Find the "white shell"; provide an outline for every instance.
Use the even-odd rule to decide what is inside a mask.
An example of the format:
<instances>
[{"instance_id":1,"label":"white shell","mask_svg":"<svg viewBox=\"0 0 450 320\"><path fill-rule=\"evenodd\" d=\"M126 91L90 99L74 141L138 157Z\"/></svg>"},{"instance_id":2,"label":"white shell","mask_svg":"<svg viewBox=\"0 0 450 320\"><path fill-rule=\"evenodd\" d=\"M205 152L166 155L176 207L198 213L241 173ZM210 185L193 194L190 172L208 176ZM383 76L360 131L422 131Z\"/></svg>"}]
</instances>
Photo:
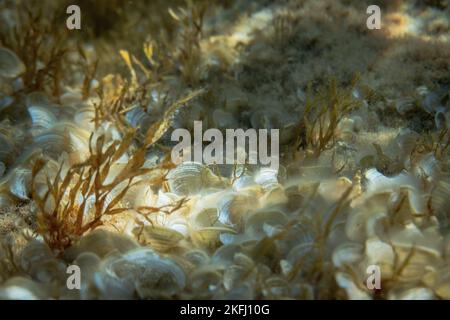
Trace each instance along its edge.
<instances>
[{"instance_id":1,"label":"white shell","mask_svg":"<svg viewBox=\"0 0 450 320\"><path fill-rule=\"evenodd\" d=\"M247 194L243 193L233 193L225 196L219 201L218 206L218 218L220 222L226 225L231 226L237 226L241 225L245 216L250 210L255 209L255 199L251 196Z\"/></svg>"},{"instance_id":2,"label":"white shell","mask_svg":"<svg viewBox=\"0 0 450 320\"><path fill-rule=\"evenodd\" d=\"M126 114L125 118L129 124L133 127L138 128L145 132L145 131L151 124L151 119L149 116L141 107L137 106L131 110Z\"/></svg>"},{"instance_id":3,"label":"white shell","mask_svg":"<svg viewBox=\"0 0 450 320\"><path fill-rule=\"evenodd\" d=\"M412 175L403 172L394 177L387 177L385 176L375 169L369 169L365 175L367 181L366 186L366 197L369 197L375 194L396 192L407 189L409 204L414 214L426 212L426 203L423 192L418 178Z\"/></svg>"},{"instance_id":4,"label":"white shell","mask_svg":"<svg viewBox=\"0 0 450 320\"><path fill-rule=\"evenodd\" d=\"M232 264L235 254L242 252L243 248L241 245L237 244L230 244L222 246L221 247L217 249L212 257L212 260L213 264L219 265L225 267L225 268Z\"/></svg>"},{"instance_id":5,"label":"white shell","mask_svg":"<svg viewBox=\"0 0 450 320\"><path fill-rule=\"evenodd\" d=\"M390 245L375 238L366 240L365 251L366 257L368 261L368 264L373 265L386 265L390 266L393 265L395 257L394 250Z\"/></svg>"},{"instance_id":6,"label":"white shell","mask_svg":"<svg viewBox=\"0 0 450 320\"><path fill-rule=\"evenodd\" d=\"M417 176L421 178L425 178L431 181L438 179L441 177L441 170L439 162L436 158L433 153L430 153L426 155L416 164L414 170Z\"/></svg>"},{"instance_id":7,"label":"white shell","mask_svg":"<svg viewBox=\"0 0 450 320\"><path fill-rule=\"evenodd\" d=\"M409 155L413 149L416 145L417 141L420 137L421 136L417 133L408 129L402 129L396 139L396 143L402 152L403 155Z\"/></svg>"},{"instance_id":8,"label":"white shell","mask_svg":"<svg viewBox=\"0 0 450 320\"><path fill-rule=\"evenodd\" d=\"M32 149L42 149L44 153L54 159L58 159L62 152L64 151L79 161L85 159L89 151L88 150L89 132L75 126L73 124L60 122L50 129L35 136L34 139Z\"/></svg>"},{"instance_id":9,"label":"white shell","mask_svg":"<svg viewBox=\"0 0 450 320\"><path fill-rule=\"evenodd\" d=\"M338 268L342 268L348 265L352 265L359 261L363 256L364 248L361 244L357 243L347 243L339 246L333 253L332 259L334 266Z\"/></svg>"},{"instance_id":10,"label":"white shell","mask_svg":"<svg viewBox=\"0 0 450 320\"><path fill-rule=\"evenodd\" d=\"M429 92L425 93L425 97L423 100L423 106L426 111L430 113L433 113L437 111L440 107L439 99L439 95L435 92Z\"/></svg>"},{"instance_id":11,"label":"white shell","mask_svg":"<svg viewBox=\"0 0 450 320\"><path fill-rule=\"evenodd\" d=\"M173 192L180 195L189 195L197 193L204 189L211 188L219 185L222 183L221 179L212 172L209 168L202 164L194 162L184 162L169 172L168 177L170 189Z\"/></svg>"},{"instance_id":12,"label":"white shell","mask_svg":"<svg viewBox=\"0 0 450 320\"><path fill-rule=\"evenodd\" d=\"M194 265L198 267L198 266L205 265L210 262L210 258L208 254L205 251L197 249L193 249L185 253L184 256L186 259Z\"/></svg>"},{"instance_id":13,"label":"white shell","mask_svg":"<svg viewBox=\"0 0 450 320\"><path fill-rule=\"evenodd\" d=\"M34 281L23 277L15 277L10 279L0 287L0 300L36 300L45 299L47 296L47 292L41 286L41 285Z\"/></svg>"},{"instance_id":14,"label":"white shell","mask_svg":"<svg viewBox=\"0 0 450 320\"><path fill-rule=\"evenodd\" d=\"M263 209L251 215L245 223L246 233L252 234L257 237L261 237L265 235L270 235L266 233L274 231L268 226L275 227L282 227L288 222L288 218L285 213L275 209Z\"/></svg>"},{"instance_id":15,"label":"white shell","mask_svg":"<svg viewBox=\"0 0 450 320\"><path fill-rule=\"evenodd\" d=\"M211 227L217 225L218 219L218 212L217 208L206 208L196 213L192 218L192 225L194 228L198 228Z\"/></svg>"},{"instance_id":16,"label":"white shell","mask_svg":"<svg viewBox=\"0 0 450 320\"><path fill-rule=\"evenodd\" d=\"M81 279L80 298L84 300L88 299L92 299L96 298L95 292L93 284L95 276L95 274L98 270L101 263L100 258L95 254L90 252L86 252L79 255L73 264L79 267L82 275Z\"/></svg>"},{"instance_id":17,"label":"white shell","mask_svg":"<svg viewBox=\"0 0 450 320\"><path fill-rule=\"evenodd\" d=\"M353 300L369 300L371 299L370 295L366 292L365 292L358 288L358 286L354 283L352 279L348 274L341 272L337 272L336 275L336 281L339 287L340 287L346 291L348 299Z\"/></svg>"},{"instance_id":18,"label":"white shell","mask_svg":"<svg viewBox=\"0 0 450 320\"><path fill-rule=\"evenodd\" d=\"M439 110L435 113L435 125L438 130L442 130L446 128L448 128L450 120L450 114L443 109Z\"/></svg>"},{"instance_id":19,"label":"white shell","mask_svg":"<svg viewBox=\"0 0 450 320\"><path fill-rule=\"evenodd\" d=\"M10 191L13 195L22 200L28 200L30 192L32 175L31 170L24 168L16 168L13 172L10 182Z\"/></svg>"},{"instance_id":20,"label":"white shell","mask_svg":"<svg viewBox=\"0 0 450 320\"><path fill-rule=\"evenodd\" d=\"M80 126L88 130L94 130L94 123L93 121L95 117L95 110L90 106L86 106L82 108L81 108L75 113L74 118L75 123Z\"/></svg>"},{"instance_id":21,"label":"white shell","mask_svg":"<svg viewBox=\"0 0 450 320\"><path fill-rule=\"evenodd\" d=\"M261 185L264 189L265 190L269 190L278 186L278 170L273 169L269 168L261 168L256 175L254 179L257 184Z\"/></svg>"},{"instance_id":22,"label":"white shell","mask_svg":"<svg viewBox=\"0 0 450 320\"><path fill-rule=\"evenodd\" d=\"M419 288L421 287L417 288L408 289L396 294L391 294L389 295L389 299L394 300L434 300L435 296L432 290L428 288Z\"/></svg>"},{"instance_id":23,"label":"white shell","mask_svg":"<svg viewBox=\"0 0 450 320\"><path fill-rule=\"evenodd\" d=\"M414 99L410 98L404 98L398 100L395 105L396 105L397 112L401 115L403 115L415 109Z\"/></svg>"},{"instance_id":24,"label":"white shell","mask_svg":"<svg viewBox=\"0 0 450 320\"><path fill-rule=\"evenodd\" d=\"M47 108L42 107L38 106L32 106L27 108L30 116L32 120L32 131L34 135L42 131L49 129L53 127L57 121L56 116Z\"/></svg>"},{"instance_id":25,"label":"white shell","mask_svg":"<svg viewBox=\"0 0 450 320\"><path fill-rule=\"evenodd\" d=\"M206 265L195 269L189 276L189 285L194 291L198 291L199 293L204 294L212 289L219 287L221 285L222 279L221 267L216 266Z\"/></svg>"},{"instance_id":26,"label":"white shell","mask_svg":"<svg viewBox=\"0 0 450 320\"><path fill-rule=\"evenodd\" d=\"M417 250L423 251L436 257L441 257L441 236L439 232L436 228L429 228L421 230L413 223L408 223L402 228L398 230L391 230L390 241L397 247L401 247L409 249L413 247Z\"/></svg>"},{"instance_id":27,"label":"white shell","mask_svg":"<svg viewBox=\"0 0 450 320\"><path fill-rule=\"evenodd\" d=\"M18 56L12 51L8 49L4 48L0 48L0 76L7 78L14 78L25 72L25 66Z\"/></svg>"},{"instance_id":28,"label":"white shell","mask_svg":"<svg viewBox=\"0 0 450 320\"><path fill-rule=\"evenodd\" d=\"M239 173L235 175L236 177L233 182L233 184L232 186L234 191L239 191L251 186L255 184L254 177L246 173L240 174Z\"/></svg>"},{"instance_id":29,"label":"white shell","mask_svg":"<svg viewBox=\"0 0 450 320\"><path fill-rule=\"evenodd\" d=\"M186 283L186 276L182 268L171 259L161 257L153 251L149 249L142 248L127 253L121 256L108 259L103 267L105 273L118 279L125 279L134 286L140 298L146 299L150 298L169 297L175 294L185 287Z\"/></svg>"},{"instance_id":30,"label":"white shell","mask_svg":"<svg viewBox=\"0 0 450 320\"><path fill-rule=\"evenodd\" d=\"M50 248L44 243L37 240L33 240L24 248L21 254L21 265L22 269L28 272L36 265L42 264L41 262L53 259L54 256Z\"/></svg>"},{"instance_id":31,"label":"white shell","mask_svg":"<svg viewBox=\"0 0 450 320\"><path fill-rule=\"evenodd\" d=\"M124 253L134 249L140 246L130 237L126 236L99 229L98 229L81 238L77 243L64 252L66 259L70 260L74 260L81 254L85 252L90 252L95 254L101 258L106 256L115 252Z\"/></svg>"},{"instance_id":32,"label":"white shell","mask_svg":"<svg viewBox=\"0 0 450 320\"><path fill-rule=\"evenodd\" d=\"M83 98L82 94L80 92L73 90L71 90L64 93L60 96L60 100L61 104L66 105L75 105L81 103Z\"/></svg>"},{"instance_id":33,"label":"white shell","mask_svg":"<svg viewBox=\"0 0 450 320\"><path fill-rule=\"evenodd\" d=\"M36 91L38 92L33 92L27 95L25 101L26 106L27 108L34 107L39 107L44 108L48 107L52 104L51 103L48 96L43 92L42 92Z\"/></svg>"},{"instance_id":34,"label":"white shell","mask_svg":"<svg viewBox=\"0 0 450 320\"><path fill-rule=\"evenodd\" d=\"M138 227L136 228L136 232L138 233L140 241L151 247L158 251L167 251L176 247L180 241L184 238L183 234L172 229L167 228L163 226L149 225L150 226Z\"/></svg>"}]
</instances>

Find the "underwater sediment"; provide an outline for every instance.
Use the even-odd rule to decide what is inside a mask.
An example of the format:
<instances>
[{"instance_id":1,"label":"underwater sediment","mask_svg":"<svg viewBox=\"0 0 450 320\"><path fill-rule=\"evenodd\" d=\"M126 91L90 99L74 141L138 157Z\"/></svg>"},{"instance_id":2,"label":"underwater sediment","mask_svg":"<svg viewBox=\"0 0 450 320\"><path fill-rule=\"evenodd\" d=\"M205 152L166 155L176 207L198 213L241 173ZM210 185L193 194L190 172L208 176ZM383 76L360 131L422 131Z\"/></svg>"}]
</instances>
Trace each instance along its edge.
<instances>
[{"instance_id":1,"label":"underwater sediment","mask_svg":"<svg viewBox=\"0 0 450 320\"><path fill-rule=\"evenodd\" d=\"M449 214L450 196L450 5L449 1L315 1L311 0L259 1L24 1L0 1L0 299L450 299L450 251ZM275 168L254 164L207 164L191 161L175 165L171 160L172 132L179 127L194 132L194 121L201 121L204 129L279 129L279 166ZM75 3L82 9L81 30L66 29L66 7ZM368 30L366 7L377 3L382 9L382 29ZM71 290L67 285L69 266L77 266L81 271L80 290ZM365 285L371 265L380 269L381 288L374 290Z\"/></svg>"}]
</instances>

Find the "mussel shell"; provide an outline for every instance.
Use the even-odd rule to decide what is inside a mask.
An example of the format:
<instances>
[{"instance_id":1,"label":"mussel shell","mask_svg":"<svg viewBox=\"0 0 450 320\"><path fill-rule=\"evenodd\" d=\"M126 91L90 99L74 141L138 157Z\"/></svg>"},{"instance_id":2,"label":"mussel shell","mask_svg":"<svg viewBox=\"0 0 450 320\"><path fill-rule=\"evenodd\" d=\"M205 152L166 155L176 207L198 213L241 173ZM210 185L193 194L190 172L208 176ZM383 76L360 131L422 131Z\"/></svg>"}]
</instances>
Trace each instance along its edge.
<instances>
[{"instance_id":1,"label":"mussel shell","mask_svg":"<svg viewBox=\"0 0 450 320\"><path fill-rule=\"evenodd\" d=\"M393 264L394 264L395 254L392 246L376 238L371 238L366 240L365 247L365 256L368 265L378 265L381 269L384 277L388 277L391 273Z\"/></svg>"},{"instance_id":2,"label":"mussel shell","mask_svg":"<svg viewBox=\"0 0 450 320\"><path fill-rule=\"evenodd\" d=\"M434 292L431 289L422 287L418 287L416 288L412 288L404 290L393 290L389 294L388 299L393 300L434 300L435 298Z\"/></svg>"},{"instance_id":3,"label":"mussel shell","mask_svg":"<svg viewBox=\"0 0 450 320\"><path fill-rule=\"evenodd\" d=\"M362 290L357 286L352 278L349 274L342 272L337 272L335 276L337 285L341 288L345 290L348 299L353 300L369 300L371 299L370 295L366 292Z\"/></svg>"},{"instance_id":4,"label":"mussel shell","mask_svg":"<svg viewBox=\"0 0 450 320\"><path fill-rule=\"evenodd\" d=\"M267 192L261 197L260 202L262 207L269 207L273 206L282 205L288 202L288 199L285 193L285 191L281 185L278 185L278 186L271 189Z\"/></svg>"},{"instance_id":5,"label":"mussel shell","mask_svg":"<svg viewBox=\"0 0 450 320\"><path fill-rule=\"evenodd\" d=\"M222 279L222 268L215 266L208 265L197 268L189 275L189 287L198 294L204 295L208 296L208 292L213 288L217 288L221 285Z\"/></svg>"},{"instance_id":6,"label":"mussel shell","mask_svg":"<svg viewBox=\"0 0 450 320\"><path fill-rule=\"evenodd\" d=\"M192 249L194 250L190 250L184 254L184 258L185 258L191 263L195 266L197 267L208 264L210 261L210 257L205 251L198 249Z\"/></svg>"},{"instance_id":7,"label":"mussel shell","mask_svg":"<svg viewBox=\"0 0 450 320\"><path fill-rule=\"evenodd\" d=\"M0 76L7 78L14 78L25 72L25 66L19 57L12 51L8 49L3 47L4 48L0 48Z\"/></svg>"},{"instance_id":8,"label":"mussel shell","mask_svg":"<svg viewBox=\"0 0 450 320\"><path fill-rule=\"evenodd\" d=\"M355 264L362 259L364 251L363 245L356 243L346 243L337 247L334 251L332 256L332 260L335 267L339 268L343 268L347 265L351 265Z\"/></svg>"},{"instance_id":9,"label":"mussel shell","mask_svg":"<svg viewBox=\"0 0 450 320\"><path fill-rule=\"evenodd\" d=\"M14 277L5 282L0 288L0 300L38 300L47 298L48 292L43 286L36 282L32 280L22 277Z\"/></svg>"},{"instance_id":10,"label":"mussel shell","mask_svg":"<svg viewBox=\"0 0 450 320\"><path fill-rule=\"evenodd\" d=\"M218 204L218 218L220 222L226 225L231 226L240 226L242 223L244 218L249 211L255 209L255 198L251 195L243 193L233 193L223 197Z\"/></svg>"},{"instance_id":11,"label":"mussel shell","mask_svg":"<svg viewBox=\"0 0 450 320\"><path fill-rule=\"evenodd\" d=\"M434 154L430 153L430 154L425 155L416 165L414 169L415 172L418 177L427 179L430 181L435 181L441 177L443 172L442 172L439 161L436 158Z\"/></svg>"},{"instance_id":12,"label":"mussel shell","mask_svg":"<svg viewBox=\"0 0 450 320\"><path fill-rule=\"evenodd\" d=\"M141 131L144 132L150 127L151 123L151 119L149 116L141 107L137 106L128 112L127 113L125 117L126 121L133 127L136 128L140 128Z\"/></svg>"},{"instance_id":13,"label":"mussel shell","mask_svg":"<svg viewBox=\"0 0 450 320\"><path fill-rule=\"evenodd\" d=\"M404 248L407 250L414 248L418 256L421 251L426 255L430 255L430 258L434 257L437 258L441 256L442 247L441 236L437 227L431 227L421 230L414 223L410 222L405 224L405 226L401 228L391 228L390 233L390 242L396 247Z\"/></svg>"},{"instance_id":14,"label":"mussel shell","mask_svg":"<svg viewBox=\"0 0 450 320\"><path fill-rule=\"evenodd\" d=\"M79 267L82 275L81 279L80 298L84 300L87 299L92 299L96 298L96 293L94 289L94 278L96 273L99 269L101 262L100 258L95 254L90 252L86 252L80 254L72 264Z\"/></svg>"},{"instance_id":15,"label":"mussel shell","mask_svg":"<svg viewBox=\"0 0 450 320\"><path fill-rule=\"evenodd\" d=\"M236 174L236 178L234 179L232 187L233 187L233 190L237 192L251 186L255 185L254 177L251 175L244 173L242 174Z\"/></svg>"},{"instance_id":16,"label":"mussel shell","mask_svg":"<svg viewBox=\"0 0 450 320\"><path fill-rule=\"evenodd\" d=\"M215 208L205 208L194 215L192 224L194 228L197 228L210 227L218 225L218 210Z\"/></svg>"},{"instance_id":17,"label":"mussel shell","mask_svg":"<svg viewBox=\"0 0 450 320\"><path fill-rule=\"evenodd\" d=\"M83 100L83 96L82 93L75 90L71 90L62 94L59 99L61 103L62 104L66 106L71 106L80 104Z\"/></svg>"},{"instance_id":18,"label":"mussel shell","mask_svg":"<svg viewBox=\"0 0 450 320\"><path fill-rule=\"evenodd\" d=\"M264 189L265 190L269 190L273 188L278 187L279 184L278 179L278 170L273 169L269 168L261 168L255 176L254 180L257 184L261 185Z\"/></svg>"},{"instance_id":19,"label":"mussel shell","mask_svg":"<svg viewBox=\"0 0 450 320\"><path fill-rule=\"evenodd\" d=\"M30 169L24 168L19 168L15 168L10 179L9 186L11 194L18 198L22 200L28 200L31 190L31 185L32 173Z\"/></svg>"},{"instance_id":20,"label":"mussel shell","mask_svg":"<svg viewBox=\"0 0 450 320\"><path fill-rule=\"evenodd\" d=\"M287 280L281 277L277 276L270 276L269 278L265 279L264 286L264 293L267 298L288 297L290 292L289 284Z\"/></svg>"},{"instance_id":21,"label":"mussel shell","mask_svg":"<svg viewBox=\"0 0 450 320\"><path fill-rule=\"evenodd\" d=\"M441 227L445 228L450 225L448 210L450 203L450 184L442 179L436 186L431 193L431 199L430 203L433 211L439 220Z\"/></svg>"},{"instance_id":22,"label":"mussel shell","mask_svg":"<svg viewBox=\"0 0 450 320\"><path fill-rule=\"evenodd\" d=\"M223 276L223 282L224 288L228 291L232 290L242 284L244 279L246 283L254 283L255 279L254 278L254 273L252 276L252 272L241 266L237 265L232 265L225 269Z\"/></svg>"},{"instance_id":23,"label":"mussel shell","mask_svg":"<svg viewBox=\"0 0 450 320\"><path fill-rule=\"evenodd\" d=\"M450 127L450 112L448 111L441 110L435 113L435 124L437 129L440 130L449 129Z\"/></svg>"},{"instance_id":24,"label":"mussel shell","mask_svg":"<svg viewBox=\"0 0 450 320\"><path fill-rule=\"evenodd\" d=\"M149 225L151 226L137 227L134 232L138 232L140 242L150 246L154 249L161 252L170 250L176 247L180 241L184 238L183 234L176 231L163 226Z\"/></svg>"},{"instance_id":25,"label":"mussel shell","mask_svg":"<svg viewBox=\"0 0 450 320\"><path fill-rule=\"evenodd\" d=\"M106 268L107 267L102 266L99 272L95 272L92 284L95 289L97 293L97 298L107 300L107 299L114 300L130 300L135 298L135 293L136 289L134 283L130 279L126 278L122 278L118 277L115 273Z\"/></svg>"},{"instance_id":26,"label":"mussel shell","mask_svg":"<svg viewBox=\"0 0 450 320\"><path fill-rule=\"evenodd\" d=\"M396 138L396 143L404 155L409 155L411 152L415 147L420 136L419 134L415 132L408 129L406 130L401 130L399 134Z\"/></svg>"},{"instance_id":27,"label":"mussel shell","mask_svg":"<svg viewBox=\"0 0 450 320\"><path fill-rule=\"evenodd\" d=\"M207 167L201 163L191 162L184 162L169 172L168 177L170 190L175 193L181 195L191 195L199 192L204 189L210 188L221 185L224 182Z\"/></svg>"},{"instance_id":28,"label":"mussel shell","mask_svg":"<svg viewBox=\"0 0 450 320\"><path fill-rule=\"evenodd\" d=\"M95 129L94 128L95 110L90 106L84 106L81 108L75 113L74 118L74 122L78 125L84 128L91 130Z\"/></svg>"},{"instance_id":29,"label":"mussel shell","mask_svg":"<svg viewBox=\"0 0 450 320\"><path fill-rule=\"evenodd\" d=\"M213 255L212 258L212 263L219 266L223 266L225 268L234 263L234 258L235 254L243 251L243 246L239 244L227 244L229 245L224 245L217 249Z\"/></svg>"},{"instance_id":30,"label":"mussel shell","mask_svg":"<svg viewBox=\"0 0 450 320\"><path fill-rule=\"evenodd\" d=\"M70 156L71 164L75 164L87 159L88 153L89 132L85 130L68 123L64 123L60 122L49 130L41 132L33 138L33 144L30 149L41 149L45 154L54 159L58 159L63 151L65 152Z\"/></svg>"},{"instance_id":31,"label":"mussel shell","mask_svg":"<svg viewBox=\"0 0 450 320\"><path fill-rule=\"evenodd\" d=\"M143 299L168 297L172 296L184 288L186 284L186 275L182 268L171 259L162 257L156 254L153 250L141 248L129 252L119 257L113 257L104 263L104 272L119 279L125 279L133 285L139 297Z\"/></svg>"},{"instance_id":32,"label":"mussel shell","mask_svg":"<svg viewBox=\"0 0 450 320\"><path fill-rule=\"evenodd\" d=\"M33 240L28 243L26 247L22 250L21 255L21 266L24 270L28 270L35 264L39 261L42 261L54 258L54 256L50 248L46 244L42 242L37 240Z\"/></svg>"},{"instance_id":33,"label":"mussel shell","mask_svg":"<svg viewBox=\"0 0 450 320\"><path fill-rule=\"evenodd\" d=\"M425 110L429 113L434 113L440 106L440 97L438 93L434 92L430 92L426 94L422 102L422 104Z\"/></svg>"},{"instance_id":34,"label":"mussel shell","mask_svg":"<svg viewBox=\"0 0 450 320\"><path fill-rule=\"evenodd\" d=\"M277 227L281 228L288 222L288 218L286 214L276 209L263 209L257 212L256 212L249 217L245 223L246 233L252 234L256 236L263 236L267 235L268 230L267 226Z\"/></svg>"},{"instance_id":35,"label":"mussel shell","mask_svg":"<svg viewBox=\"0 0 450 320\"><path fill-rule=\"evenodd\" d=\"M191 231L191 238L194 244L202 248L211 249L215 249L220 244L219 237L222 233L234 233L234 230L228 228L220 227L207 227L196 230Z\"/></svg>"},{"instance_id":36,"label":"mussel shell","mask_svg":"<svg viewBox=\"0 0 450 320\"><path fill-rule=\"evenodd\" d=\"M293 265L295 265L300 262L304 265L307 266L314 261L315 257L316 252L317 253L313 243L305 242L307 243L301 243L293 247L290 251L287 256L287 261Z\"/></svg>"},{"instance_id":37,"label":"mussel shell","mask_svg":"<svg viewBox=\"0 0 450 320\"><path fill-rule=\"evenodd\" d=\"M56 124L57 120L56 116L47 108L38 106L28 106L28 112L32 120L32 133L37 134L51 128Z\"/></svg>"},{"instance_id":38,"label":"mussel shell","mask_svg":"<svg viewBox=\"0 0 450 320\"><path fill-rule=\"evenodd\" d=\"M397 112L402 115L403 115L414 110L415 106L415 102L414 99L410 98L405 98L397 100L395 104Z\"/></svg>"},{"instance_id":39,"label":"mussel shell","mask_svg":"<svg viewBox=\"0 0 450 320\"><path fill-rule=\"evenodd\" d=\"M106 256L114 252L124 253L140 246L130 237L110 232L102 229L98 229L81 238L76 244L64 251L64 254L67 259L72 261L82 253L85 252L90 252L95 254L101 258Z\"/></svg>"},{"instance_id":40,"label":"mussel shell","mask_svg":"<svg viewBox=\"0 0 450 320\"><path fill-rule=\"evenodd\" d=\"M33 107L46 108L50 106L52 104L47 94L38 90L27 95L25 99L25 104L27 108Z\"/></svg>"}]
</instances>

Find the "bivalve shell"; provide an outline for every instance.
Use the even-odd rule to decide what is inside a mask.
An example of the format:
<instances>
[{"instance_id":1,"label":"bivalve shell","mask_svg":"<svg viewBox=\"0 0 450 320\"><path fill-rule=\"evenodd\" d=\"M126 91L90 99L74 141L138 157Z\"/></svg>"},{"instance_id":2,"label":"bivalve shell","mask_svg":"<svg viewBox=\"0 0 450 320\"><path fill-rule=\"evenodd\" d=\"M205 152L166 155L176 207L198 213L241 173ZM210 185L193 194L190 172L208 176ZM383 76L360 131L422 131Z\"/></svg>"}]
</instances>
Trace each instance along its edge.
<instances>
[{"instance_id":1,"label":"bivalve shell","mask_svg":"<svg viewBox=\"0 0 450 320\"><path fill-rule=\"evenodd\" d=\"M140 242L150 246L157 251L161 251L162 252L167 251L176 247L180 241L184 238L183 234L171 229L167 228L163 226L149 225L150 226L138 227L133 231L137 236Z\"/></svg>"},{"instance_id":2,"label":"bivalve shell","mask_svg":"<svg viewBox=\"0 0 450 320\"><path fill-rule=\"evenodd\" d=\"M12 51L6 48L0 48L0 76L7 78L14 78L25 72L25 66L19 57Z\"/></svg>"},{"instance_id":3,"label":"bivalve shell","mask_svg":"<svg viewBox=\"0 0 450 320\"><path fill-rule=\"evenodd\" d=\"M199 192L204 189L216 187L221 185L224 182L207 167L201 163L191 162L184 162L169 172L168 177L170 189L173 192L179 195L191 195Z\"/></svg>"}]
</instances>

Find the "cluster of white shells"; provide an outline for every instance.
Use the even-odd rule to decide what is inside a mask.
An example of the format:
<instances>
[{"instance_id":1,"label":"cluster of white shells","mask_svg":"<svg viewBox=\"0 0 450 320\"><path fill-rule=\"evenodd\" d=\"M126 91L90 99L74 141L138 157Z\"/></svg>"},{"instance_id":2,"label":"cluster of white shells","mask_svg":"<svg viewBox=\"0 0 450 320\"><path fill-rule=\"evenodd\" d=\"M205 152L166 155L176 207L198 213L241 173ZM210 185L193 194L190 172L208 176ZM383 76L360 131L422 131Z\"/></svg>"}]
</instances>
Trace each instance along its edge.
<instances>
[{"instance_id":1,"label":"cluster of white shells","mask_svg":"<svg viewBox=\"0 0 450 320\"><path fill-rule=\"evenodd\" d=\"M40 239L32 240L21 253L20 267L26 273L5 282L0 290L0 298L80 298L85 299L180 298L315 298L321 291L308 276L318 259L333 265L326 269L350 299L369 299L374 295L365 285L367 267L374 264L381 268L382 284L388 288L387 297L394 299L413 299L450 298L450 271L447 258L450 242L439 231L441 220L421 215L427 205L425 195L436 176L438 168L425 159L425 165L416 168L416 173L403 173L394 177L385 177L374 168L365 172L366 184L344 178L303 182L299 180L288 183L289 187L279 183L278 172L265 168L240 175L234 181L214 174L211 169L197 163L184 163L169 173L169 191L154 194L145 184L132 192L127 199L134 206L162 206L175 203L183 197L190 197L186 205L171 213L155 213L149 221L130 224L122 234L99 229L84 237L75 245L64 252L64 257L58 259ZM333 205L348 187L353 187L350 205L342 214L345 218L332 223L331 232L321 249L319 236L314 228L314 220L326 220ZM66 267L72 264L79 266L82 272L81 290L69 291L66 286ZM311 188L315 184L319 185L314 203L304 203L301 198L307 198ZM425 185L420 181L425 170L429 180ZM392 216L392 207L401 208ZM306 211L300 210L300 206L310 206Z\"/></svg>"},{"instance_id":2,"label":"cluster of white shells","mask_svg":"<svg viewBox=\"0 0 450 320\"><path fill-rule=\"evenodd\" d=\"M119 231L109 228L100 228L82 237L71 247L57 256L39 236L33 236L20 253L15 276L5 280L4 270L0 270L0 299L109 299L198 298L235 299L332 298L334 293L346 299L370 299L377 295L366 286L367 266L374 265L380 266L383 297L395 299L450 299L450 239L442 230L447 227L445 207L450 190L447 173L448 165L429 153L413 164L405 164L407 170L388 178L374 168L367 169L361 177L307 175L289 178L284 167L279 170L258 167L232 166L221 168L188 161L169 171L167 187L155 191L144 177L124 197L123 206L131 209L122 214L124 222ZM5 208L29 201L33 158L38 154L49 158L44 172L52 179L63 162L67 167L85 160L89 153L89 137L106 136L105 148L122 138L114 124L106 122L95 131L91 121L94 111L92 101L83 101L79 92L67 90L56 105L44 93L30 93L23 102L30 121L25 125L16 127L6 121L0 122L0 208ZM0 111L10 108L13 101L10 95L20 84L20 75L25 68L19 58L8 49L0 48L0 70L1 84ZM212 124L220 128L239 126L236 107L245 102L237 93L224 109L217 109L212 114ZM251 113L250 122L253 128L289 126L290 119L269 106L265 111ZM81 290L68 290L66 269L72 264L81 268ZM137 107L126 116L131 125L143 127L154 120ZM437 124L448 121L448 112L439 108L428 111L435 115ZM128 160L127 154L111 165L110 180ZM171 211L157 210L145 219L138 211L142 207L175 209ZM362 119L356 118L346 124L348 131L359 131ZM46 193L46 180L42 180L40 193ZM5 259L7 253L1 248L0 259ZM437 215L428 214L431 207Z\"/></svg>"}]
</instances>

